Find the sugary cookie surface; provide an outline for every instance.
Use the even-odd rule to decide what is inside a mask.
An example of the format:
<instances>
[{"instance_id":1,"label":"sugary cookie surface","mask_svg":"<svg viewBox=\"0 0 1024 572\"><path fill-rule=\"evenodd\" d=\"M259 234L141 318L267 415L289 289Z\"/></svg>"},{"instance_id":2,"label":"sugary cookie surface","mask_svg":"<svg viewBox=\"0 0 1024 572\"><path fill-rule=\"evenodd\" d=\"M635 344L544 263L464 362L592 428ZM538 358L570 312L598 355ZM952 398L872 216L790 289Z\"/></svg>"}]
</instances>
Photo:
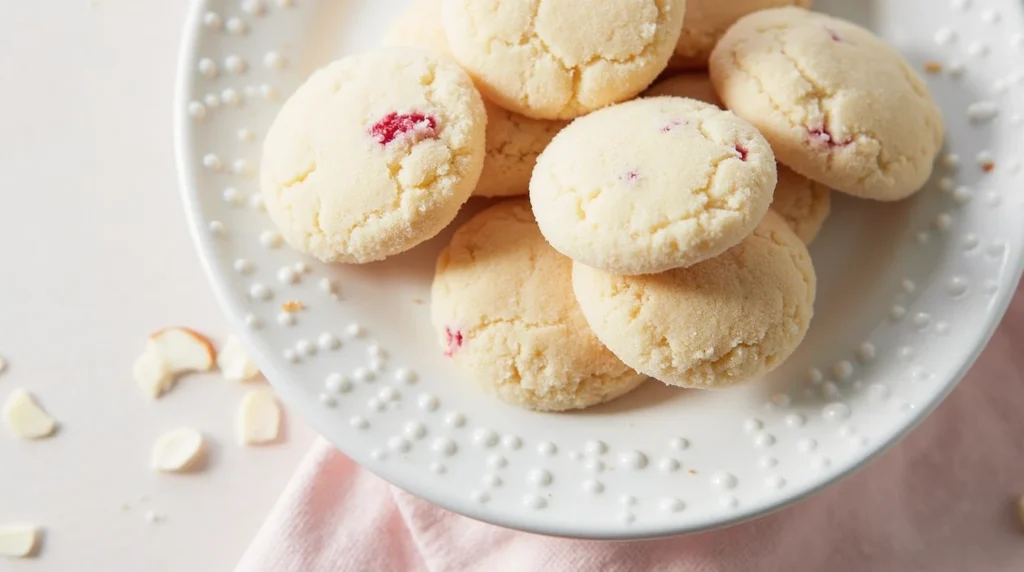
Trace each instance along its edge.
<instances>
[{"instance_id":1,"label":"sugary cookie surface","mask_svg":"<svg viewBox=\"0 0 1024 572\"><path fill-rule=\"evenodd\" d=\"M554 251L542 238L526 200L505 201L478 214L457 231L450 244L440 255L432 288L431 315L443 352L471 379L504 400L532 409L553 411L582 408L613 399L637 387L647 378L634 372L611 354L590 332L571 291L571 261Z\"/></svg>"},{"instance_id":2,"label":"sugary cookie surface","mask_svg":"<svg viewBox=\"0 0 1024 572\"><path fill-rule=\"evenodd\" d=\"M314 73L283 106L264 142L260 181L267 210L288 244L325 261L360 263L378 260L406 250L430 238L449 224L475 187L483 165L486 118L484 104L467 74L451 61L425 52L397 48L341 59Z\"/></svg>"},{"instance_id":3,"label":"sugary cookie surface","mask_svg":"<svg viewBox=\"0 0 1024 572\"><path fill-rule=\"evenodd\" d=\"M896 51L864 28L840 19L797 8L780 8L753 13L737 22L717 45L710 59L710 73L717 92L728 108L755 125L772 145L780 162L806 177L855 196L879 200L900 200L919 190L927 180L943 140L943 119L923 80Z\"/></svg>"},{"instance_id":4,"label":"sugary cookie surface","mask_svg":"<svg viewBox=\"0 0 1024 572\"><path fill-rule=\"evenodd\" d=\"M801 342L812 318L817 280L805 246L778 214L769 212L751 236L722 255L689 268L642 276L619 276L575 263L573 269L573 288L582 311L596 336L629 366L671 385L695 388L716 388L738 384L765 374L783 362Z\"/></svg>"},{"instance_id":5,"label":"sugary cookie surface","mask_svg":"<svg viewBox=\"0 0 1024 572\"><path fill-rule=\"evenodd\" d=\"M494 0L484 2L472 0L444 0L443 13L445 30L454 55L473 76L486 97L503 107L531 117L550 119L570 119L607 105L631 98L648 86L665 67L681 32L685 7L684 0Z\"/></svg>"},{"instance_id":6,"label":"sugary cookie surface","mask_svg":"<svg viewBox=\"0 0 1024 572\"><path fill-rule=\"evenodd\" d=\"M755 11L784 6L793 6L810 7L812 0L687 0L686 13L682 31L669 64L671 69L696 69L705 68L712 50L717 42L730 26L742 17Z\"/></svg>"},{"instance_id":7,"label":"sugary cookie surface","mask_svg":"<svg viewBox=\"0 0 1024 572\"><path fill-rule=\"evenodd\" d=\"M584 264L622 274L646 274L687 266L717 255L736 244L749 234L768 210L776 180L775 158L766 141L746 122L710 104L674 97L655 97L612 106L577 120L561 132L539 158L530 186L530 198L544 237L560 252Z\"/></svg>"}]
</instances>

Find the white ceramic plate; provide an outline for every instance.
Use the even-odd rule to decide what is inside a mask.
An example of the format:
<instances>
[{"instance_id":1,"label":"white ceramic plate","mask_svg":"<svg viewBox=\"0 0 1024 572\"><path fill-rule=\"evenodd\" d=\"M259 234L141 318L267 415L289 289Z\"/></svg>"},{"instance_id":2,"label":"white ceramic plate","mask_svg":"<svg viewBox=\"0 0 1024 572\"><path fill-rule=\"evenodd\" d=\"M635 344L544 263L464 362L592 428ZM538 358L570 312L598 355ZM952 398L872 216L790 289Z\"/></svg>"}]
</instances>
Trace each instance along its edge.
<instances>
[{"instance_id":1,"label":"white ceramic plate","mask_svg":"<svg viewBox=\"0 0 1024 572\"><path fill-rule=\"evenodd\" d=\"M982 348L1006 308L1020 276L1024 241L1024 195L1019 160L1024 154L1021 98L1024 14L1018 0L818 0L818 8L863 23L891 41L921 70L927 61L941 62L944 71L926 77L946 114L949 151L926 190L902 204L879 204L835 196L832 217L811 250L820 280L816 316L804 345L784 366L765 379L742 388L716 392L680 391L652 382L617 402L575 414L536 414L512 408L479 391L444 359L428 320L429 287L435 256L451 232L405 255L367 266L325 266L282 247L256 197L260 142L280 103L313 69L341 55L372 48L406 2L379 0L211 0L196 3L186 28L178 79L176 134L182 193L198 249L222 305L255 353L257 362L288 403L349 456L398 486L444 507L486 521L547 534L607 538L651 537L700 530L759 515L810 493L863 465L919 422L954 386ZM280 307L289 300L301 301L306 309L288 315Z\"/></svg>"}]
</instances>

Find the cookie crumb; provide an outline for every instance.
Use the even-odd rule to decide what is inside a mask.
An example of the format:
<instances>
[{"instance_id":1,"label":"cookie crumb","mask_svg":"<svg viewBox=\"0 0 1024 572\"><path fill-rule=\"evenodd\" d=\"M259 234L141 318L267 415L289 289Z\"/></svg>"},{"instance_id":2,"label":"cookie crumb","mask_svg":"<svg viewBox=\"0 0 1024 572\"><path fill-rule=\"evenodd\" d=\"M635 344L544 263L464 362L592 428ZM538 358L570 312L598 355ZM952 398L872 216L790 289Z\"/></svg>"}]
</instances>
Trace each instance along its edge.
<instances>
[{"instance_id":1,"label":"cookie crumb","mask_svg":"<svg viewBox=\"0 0 1024 572\"><path fill-rule=\"evenodd\" d=\"M691 475L696 475L697 473L698 472L692 469L689 469L688 472Z\"/></svg>"},{"instance_id":2,"label":"cookie crumb","mask_svg":"<svg viewBox=\"0 0 1024 572\"><path fill-rule=\"evenodd\" d=\"M988 173L992 173L995 169L995 163L991 161L986 161L981 164L981 168L983 172Z\"/></svg>"},{"instance_id":3,"label":"cookie crumb","mask_svg":"<svg viewBox=\"0 0 1024 572\"><path fill-rule=\"evenodd\" d=\"M286 312L295 312L300 311L304 309L304 305L301 301L294 300L288 301L282 304L282 310Z\"/></svg>"},{"instance_id":4,"label":"cookie crumb","mask_svg":"<svg viewBox=\"0 0 1024 572\"><path fill-rule=\"evenodd\" d=\"M931 74L937 74L942 72L943 68L942 63L935 61L929 61L924 63L924 68L925 72Z\"/></svg>"}]
</instances>

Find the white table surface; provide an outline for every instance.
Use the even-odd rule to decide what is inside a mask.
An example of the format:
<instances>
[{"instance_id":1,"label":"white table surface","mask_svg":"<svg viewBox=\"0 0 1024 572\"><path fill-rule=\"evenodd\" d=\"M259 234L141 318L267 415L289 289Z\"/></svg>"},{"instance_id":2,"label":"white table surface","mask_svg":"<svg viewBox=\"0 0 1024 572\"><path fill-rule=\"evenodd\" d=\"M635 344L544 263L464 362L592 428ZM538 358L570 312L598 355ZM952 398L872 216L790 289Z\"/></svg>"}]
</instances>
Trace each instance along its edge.
<instances>
[{"instance_id":1,"label":"white table surface","mask_svg":"<svg viewBox=\"0 0 1024 572\"><path fill-rule=\"evenodd\" d=\"M247 387L213 375L189 377L163 399L151 402L135 385L130 370L150 331L174 324L194 327L220 343L229 333L205 281L189 237L178 197L171 129L172 95L178 44L188 2L182 0L4 1L0 26L0 262L0 353L10 365L0 376L0 402L19 386L30 390L61 423L60 433L50 439L27 443L0 428L0 523L31 522L45 527L44 547L37 559L0 561L0 570L80 572L231 571L312 440L313 431L289 416L285 444L266 448L241 448L234 442L234 411ZM187 424L205 432L212 445L209 467L196 475L156 475L148 466L151 443L165 430ZM151 509L164 519L151 524L143 517Z\"/></svg>"}]
</instances>

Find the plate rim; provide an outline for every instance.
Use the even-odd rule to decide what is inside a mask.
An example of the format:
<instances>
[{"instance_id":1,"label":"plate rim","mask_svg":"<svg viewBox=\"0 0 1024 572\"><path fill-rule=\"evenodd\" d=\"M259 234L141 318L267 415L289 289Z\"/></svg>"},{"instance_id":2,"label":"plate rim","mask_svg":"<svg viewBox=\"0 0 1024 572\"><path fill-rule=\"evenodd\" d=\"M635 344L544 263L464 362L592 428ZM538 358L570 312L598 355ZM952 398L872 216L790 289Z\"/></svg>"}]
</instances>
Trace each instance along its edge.
<instances>
[{"instance_id":1,"label":"plate rim","mask_svg":"<svg viewBox=\"0 0 1024 572\"><path fill-rule=\"evenodd\" d=\"M709 523L667 524L638 522L625 529L614 529L598 524L581 523L572 528L514 514L501 513L452 495L434 494L438 489L401 479L398 470L386 464L373 469L368 455L344 451L338 442L330 438L329 423L322 423L294 384L284 382L292 375L278 369L270 358L258 351L257 336L244 326L243 311L228 286L227 273L216 263L210 234L202 231L201 223L207 222L200 207L196 162L188 159L190 146L186 140L190 124L186 108L195 79L191 64L196 58L205 0L191 0L184 23L177 57L172 116L176 174L189 232L198 255L204 274L229 325L250 351L252 358L281 399L333 447L387 483L446 510L481 522L521 531L558 537L589 540L640 540L672 537L721 529L762 517L788 507L820 492L858 472L900 442L930 416L959 384L976 362L998 328L1019 288L1024 268L1024 249L1018 249L1016 259L1009 259L1004 282L1008 287L999 289L976 339L967 357L955 371L940 374L936 384L941 387L928 402L917 407L914 415L902 423L900 428L861 457L834 474L792 494L779 497L771 502L752 505Z\"/></svg>"}]
</instances>

